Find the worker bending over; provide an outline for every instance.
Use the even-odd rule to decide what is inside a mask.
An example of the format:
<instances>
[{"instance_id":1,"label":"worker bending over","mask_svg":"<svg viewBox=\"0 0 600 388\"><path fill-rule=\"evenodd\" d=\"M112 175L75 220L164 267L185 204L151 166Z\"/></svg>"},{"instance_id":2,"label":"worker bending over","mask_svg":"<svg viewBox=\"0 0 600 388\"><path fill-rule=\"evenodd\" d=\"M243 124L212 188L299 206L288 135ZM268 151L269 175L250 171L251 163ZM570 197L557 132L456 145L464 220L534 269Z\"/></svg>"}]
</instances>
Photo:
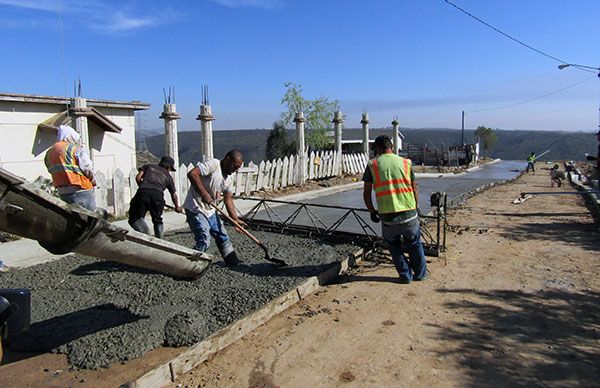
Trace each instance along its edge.
<instances>
[{"instance_id":1,"label":"worker bending over","mask_svg":"<svg viewBox=\"0 0 600 388\"><path fill-rule=\"evenodd\" d=\"M383 239L388 243L393 262L400 277L400 282L406 284L414 280L424 280L428 277L426 261L421 240L417 198L417 189L412 168L411 160L400 157L393 153L391 139L387 136L378 136L374 143L376 157L369 162L362 178L364 182L363 195L364 202L371 215L371 221L376 222L382 221L382 231ZM407 245L409 256L407 260L402 251L402 237ZM377 211L373 205L371 191L374 190L377 204Z\"/></svg>"},{"instance_id":2,"label":"worker bending over","mask_svg":"<svg viewBox=\"0 0 600 388\"><path fill-rule=\"evenodd\" d=\"M144 219L145 215L149 211L151 216L155 237L160 238L164 238L164 226L162 218L165 204L164 195L164 190L168 189L176 211L183 214L182 208L179 205L179 201L173 179L169 172L176 171L174 164L174 160L168 156L164 156L157 165L153 164L148 164L143 166L138 169L138 173L135 178L139 188L130 203L128 224L136 231L149 234L149 229L147 224Z\"/></svg>"},{"instance_id":3,"label":"worker bending over","mask_svg":"<svg viewBox=\"0 0 600 388\"><path fill-rule=\"evenodd\" d=\"M551 187L554 187L555 183L559 187L563 186L562 185L562 180L566 179L565 178L565 176L564 172L559 170L559 166L560 165L556 164L551 168L549 175L550 175L551 183Z\"/></svg>"},{"instance_id":4,"label":"worker bending over","mask_svg":"<svg viewBox=\"0 0 600 388\"><path fill-rule=\"evenodd\" d=\"M80 135L71 127L67 125L59 125L57 132L57 142L52 145L45 155L44 161L47 168L52 177L53 184L56 188L61 199L66 202L71 204L75 204L92 211L96 209L94 193L93 188L95 184L93 170L93 164L88 154L83 148L78 146Z\"/></svg>"},{"instance_id":5,"label":"worker bending over","mask_svg":"<svg viewBox=\"0 0 600 388\"><path fill-rule=\"evenodd\" d=\"M222 160L212 159L198 163L188 174L191 185L184 202L186 218L195 239L194 249L204 252L208 249L211 235L214 239L221 255L228 266L233 266L239 264L239 260L224 226L213 207L219 199L223 199L227 212L231 218L243 226L247 225L238 218L233 202L233 175L243 164L242 153L236 149L228 152Z\"/></svg>"}]
</instances>

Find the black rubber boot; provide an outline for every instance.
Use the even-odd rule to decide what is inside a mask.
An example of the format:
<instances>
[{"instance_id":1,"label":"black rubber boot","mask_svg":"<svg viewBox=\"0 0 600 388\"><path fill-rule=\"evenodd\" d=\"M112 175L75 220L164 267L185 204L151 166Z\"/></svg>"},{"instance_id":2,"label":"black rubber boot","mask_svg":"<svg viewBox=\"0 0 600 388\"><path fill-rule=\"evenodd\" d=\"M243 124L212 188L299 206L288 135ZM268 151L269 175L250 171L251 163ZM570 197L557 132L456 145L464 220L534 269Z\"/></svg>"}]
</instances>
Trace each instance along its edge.
<instances>
[{"instance_id":1,"label":"black rubber boot","mask_svg":"<svg viewBox=\"0 0 600 388\"><path fill-rule=\"evenodd\" d=\"M164 235L164 224L156 224L158 225L154 225L154 231L155 237L162 239L163 239Z\"/></svg>"},{"instance_id":2,"label":"black rubber boot","mask_svg":"<svg viewBox=\"0 0 600 388\"><path fill-rule=\"evenodd\" d=\"M226 265L229 266L236 266L241 263L241 262L234 250L227 255L223 257L224 260Z\"/></svg>"}]
</instances>

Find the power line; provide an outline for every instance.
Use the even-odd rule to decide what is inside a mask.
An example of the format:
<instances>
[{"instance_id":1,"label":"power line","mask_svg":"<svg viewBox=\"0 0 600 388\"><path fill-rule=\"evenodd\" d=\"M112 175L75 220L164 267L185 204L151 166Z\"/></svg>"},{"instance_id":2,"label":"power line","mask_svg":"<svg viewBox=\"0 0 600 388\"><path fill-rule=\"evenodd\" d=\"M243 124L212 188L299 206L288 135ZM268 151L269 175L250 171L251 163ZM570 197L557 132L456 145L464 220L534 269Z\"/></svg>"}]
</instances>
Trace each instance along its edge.
<instances>
[{"instance_id":1,"label":"power line","mask_svg":"<svg viewBox=\"0 0 600 388\"><path fill-rule=\"evenodd\" d=\"M497 107L469 111L465 111L465 113L472 113L490 111L503 109L515 106L524 104L535 100L553 95L583 83L591 79L596 78L595 76L592 76L575 83L554 91L546 94L530 98L524 101L519 102Z\"/></svg>"},{"instance_id":2,"label":"power line","mask_svg":"<svg viewBox=\"0 0 600 388\"><path fill-rule=\"evenodd\" d=\"M66 99L68 99L67 84L66 72L65 61L64 38L62 20L61 0L58 0L58 23L60 39L60 52L62 68L64 85L64 94ZM67 115L68 113L68 103L66 103L67 109Z\"/></svg>"},{"instance_id":3,"label":"power line","mask_svg":"<svg viewBox=\"0 0 600 388\"><path fill-rule=\"evenodd\" d=\"M467 11L448 0L443 0L448 4L452 6L470 17L486 26L491 29L511 40L535 52L562 64L570 63L560 59L537 49L506 33L488 23ZM580 70L590 72L594 72L594 71L575 66Z\"/></svg>"}]
</instances>

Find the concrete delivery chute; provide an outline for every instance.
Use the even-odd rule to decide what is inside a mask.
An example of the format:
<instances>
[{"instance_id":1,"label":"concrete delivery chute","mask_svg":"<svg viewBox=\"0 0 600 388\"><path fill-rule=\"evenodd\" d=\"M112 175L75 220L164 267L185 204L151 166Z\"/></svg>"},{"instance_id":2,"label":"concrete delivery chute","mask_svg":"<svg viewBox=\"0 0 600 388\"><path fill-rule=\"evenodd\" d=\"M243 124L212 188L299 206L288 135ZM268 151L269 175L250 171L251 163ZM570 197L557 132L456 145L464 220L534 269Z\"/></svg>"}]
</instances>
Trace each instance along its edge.
<instances>
[{"instance_id":1,"label":"concrete delivery chute","mask_svg":"<svg viewBox=\"0 0 600 388\"><path fill-rule=\"evenodd\" d=\"M26 181L4 169L0 168L0 230L16 235L36 240L48 251L54 254L74 252L98 258L152 270L180 278L197 278L209 268L212 261L209 255L163 240L117 226L108 222L104 211L92 212L77 206L72 206L30 185Z\"/></svg>"}]
</instances>

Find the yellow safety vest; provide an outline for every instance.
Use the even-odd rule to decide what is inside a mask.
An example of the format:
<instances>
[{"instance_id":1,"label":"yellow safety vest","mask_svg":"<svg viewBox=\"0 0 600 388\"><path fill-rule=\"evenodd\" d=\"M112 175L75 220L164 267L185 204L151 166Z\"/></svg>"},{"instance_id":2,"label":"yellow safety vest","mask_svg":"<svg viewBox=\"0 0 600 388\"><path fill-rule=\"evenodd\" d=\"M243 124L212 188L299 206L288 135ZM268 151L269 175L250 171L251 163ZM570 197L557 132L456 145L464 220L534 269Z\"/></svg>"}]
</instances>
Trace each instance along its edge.
<instances>
[{"instance_id":1,"label":"yellow safety vest","mask_svg":"<svg viewBox=\"0 0 600 388\"><path fill-rule=\"evenodd\" d=\"M403 212L416 209L416 203L412 186L411 175L412 162L408 159L402 158L394 154L389 153L381 155L369 162L370 169L374 180L373 186L376 196L379 213L383 214Z\"/></svg>"}]
</instances>

